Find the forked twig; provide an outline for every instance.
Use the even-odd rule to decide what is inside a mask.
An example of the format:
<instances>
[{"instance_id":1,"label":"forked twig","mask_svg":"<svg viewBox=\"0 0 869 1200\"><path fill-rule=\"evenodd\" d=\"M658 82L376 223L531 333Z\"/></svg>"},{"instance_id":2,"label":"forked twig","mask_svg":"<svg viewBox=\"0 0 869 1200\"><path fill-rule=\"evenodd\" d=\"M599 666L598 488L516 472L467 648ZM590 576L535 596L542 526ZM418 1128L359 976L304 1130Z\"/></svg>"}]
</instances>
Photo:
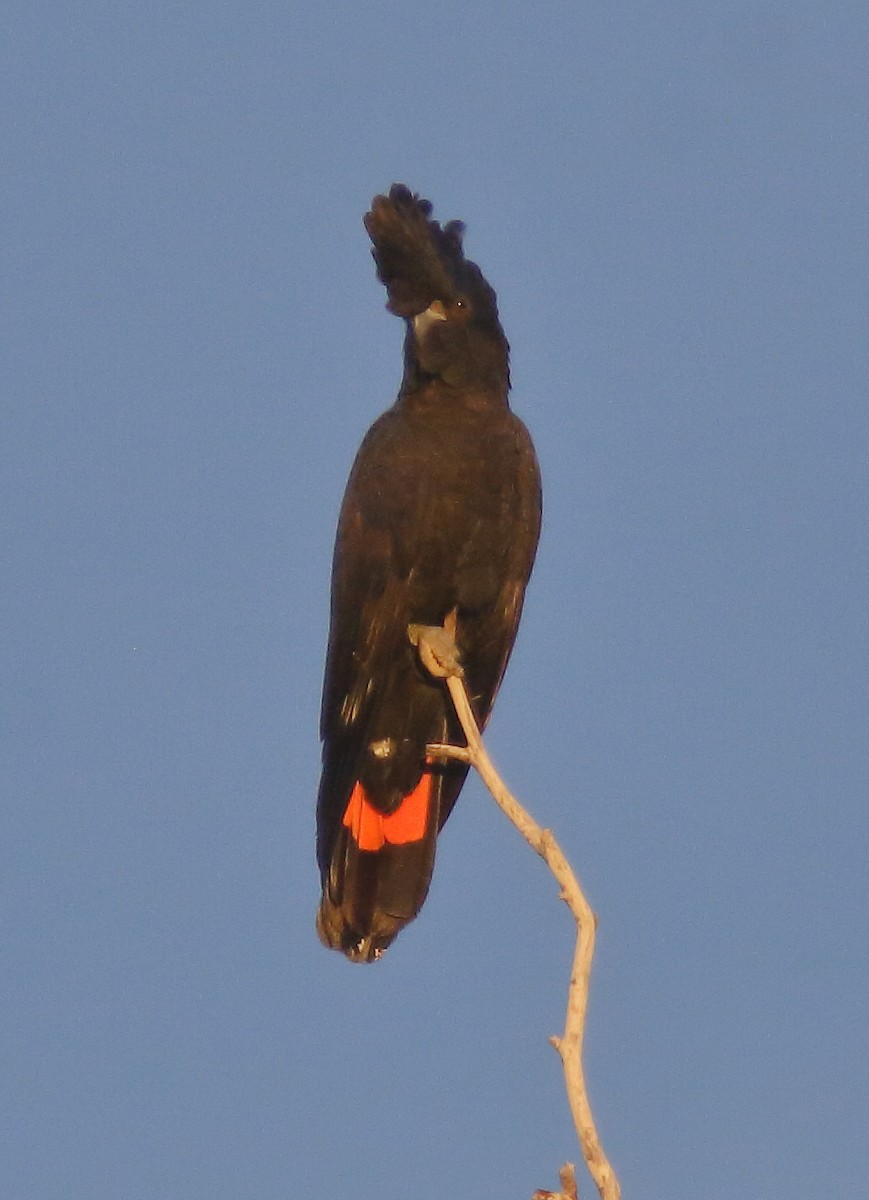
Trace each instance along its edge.
<instances>
[{"instance_id":1,"label":"forked twig","mask_svg":"<svg viewBox=\"0 0 869 1200\"><path fill-rule=\"evenodd\" d=\"M561 894L576 922L577 936L571 970L564 1030L561 1036L549 1039L561 1058L568 1100L585 1161L602 1200L620 1200L620 1184L600 1142L587 1093L582 1060L582 1052L592 960L595 946L596 918L584 895L577 879L551 831L541 828L507 788L486 751L463 679L454 674L446 674L446 684L467 741L467 747L439 744L428 746L431 756L457 759L470 763L478 772L498 805L531 846L544 860L560 886ZM562 1196L576 1195L571 1164L566 1164L562 1171Z\"/></svg>"}]
</instances>

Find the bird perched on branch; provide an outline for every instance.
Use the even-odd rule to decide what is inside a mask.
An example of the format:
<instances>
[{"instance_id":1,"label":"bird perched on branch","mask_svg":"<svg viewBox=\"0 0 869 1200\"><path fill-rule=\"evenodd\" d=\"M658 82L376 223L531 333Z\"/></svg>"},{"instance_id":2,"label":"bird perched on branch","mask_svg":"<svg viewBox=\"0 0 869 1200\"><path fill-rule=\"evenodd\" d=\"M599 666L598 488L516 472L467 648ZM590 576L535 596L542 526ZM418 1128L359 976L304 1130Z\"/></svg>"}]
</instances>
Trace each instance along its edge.
<instances>
[{"instance_id":1,"label":"bird perched on branch","mask_svg":"<svg viewBox=\"0 0 869 1200\"><path fill-rule=\"evenodd\" d=\"M405 321L404 373L397 401L368 431L353 465L340 513L333 564L331 620L322 704L323 768L318 801L318 855L323 891L316 927L323 942L355 961L374 961L420 910L430 885L437 837L457 798L469 767L461 762L437 757L433 745L464 740L444 683L421 658L419 630L443 629L445 650L458 649L458 662L446 662L444 671L463 670L479 725L485 726L512 648L537 545L541 515L540 475L530 436L508 405L508 344L499 321L495 294L476 265L464 257L461 222L439 223L431 219L432 205L396 184L387 195L376 196L364 220L378 274L388 293L388 309Z\"/></svg>"}]
</instances>

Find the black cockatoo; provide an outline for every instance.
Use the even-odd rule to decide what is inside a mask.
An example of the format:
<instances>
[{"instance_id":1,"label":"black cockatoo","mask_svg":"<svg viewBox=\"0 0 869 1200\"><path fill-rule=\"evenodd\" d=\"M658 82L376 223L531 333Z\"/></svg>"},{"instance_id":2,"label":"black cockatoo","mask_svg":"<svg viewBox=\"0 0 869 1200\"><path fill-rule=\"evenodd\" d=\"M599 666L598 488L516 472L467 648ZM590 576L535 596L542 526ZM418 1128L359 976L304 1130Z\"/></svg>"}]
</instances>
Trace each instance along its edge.
<instances>
[{"instance_id":1,"label":"black cockatoo","mask_svg":"<svg viewBox=\"0 0 869 1200\"><path fill-rule=\"evenodd\" d=\"M397 401L369 429L353 465L340 514L333 564L331 618L321 715L323 766L318 803L317 849L323 892L316 925L322 941L356 961L373 961L420 911L431 881L436 840L461 790L468 766L429 754L431 743L464 741L444 681L428 673L408 635L409 625L445 626L453 634L478 723L485 726L513 645L537 545L541 516L541 491L537 459L527 429L508 407L508 344L499 321L495 293L462 249L463 224L432 221L432 205L398 184L387 195L376 196L364 220L379 278L387 288L389 310L405 320L404 373Z\"/></svg>"}]
</instances>

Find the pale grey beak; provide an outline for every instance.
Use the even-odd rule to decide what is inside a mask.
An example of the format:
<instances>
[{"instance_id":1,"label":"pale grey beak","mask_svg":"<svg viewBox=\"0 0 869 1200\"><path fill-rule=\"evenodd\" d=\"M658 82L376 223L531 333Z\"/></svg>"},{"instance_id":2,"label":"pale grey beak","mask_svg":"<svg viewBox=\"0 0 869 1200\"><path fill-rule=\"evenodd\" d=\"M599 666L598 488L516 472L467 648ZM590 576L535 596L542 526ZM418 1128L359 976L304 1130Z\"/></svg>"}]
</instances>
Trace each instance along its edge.
<instances>
[{"instance_id":1,"label":"pale grey beak","mask_svg":"<svg viewBox=\"0 0 869 1200\"><path fill-rule=\"evenodd\" d=\"M435 322L446 320L446 314L443 303L437 299L425 310L414 317L413 322L414 332L417 338L423 337L427 331Z\"/></svg>"}]
</instances>

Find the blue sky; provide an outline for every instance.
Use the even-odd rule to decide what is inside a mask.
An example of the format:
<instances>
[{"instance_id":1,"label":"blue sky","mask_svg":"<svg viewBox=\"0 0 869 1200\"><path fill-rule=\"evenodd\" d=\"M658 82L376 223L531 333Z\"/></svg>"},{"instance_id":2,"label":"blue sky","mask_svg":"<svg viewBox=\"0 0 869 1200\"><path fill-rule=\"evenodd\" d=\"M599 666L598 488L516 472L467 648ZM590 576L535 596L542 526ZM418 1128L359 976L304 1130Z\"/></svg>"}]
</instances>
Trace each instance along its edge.
<instances>
[{"instance_id":1,"label":"blue sky","mask_svg":"<svg viewBox=\"0 0 869 1200\"><path fill-rule=\"evenodd\" d=\"M194 1200L531 1194L577 1153L549 1035L560 1028L572 933L546 872L473 781L443 834L433 889L423 913L376 967L358 968L323 950L314 936L313 808L318 772L317 724L334 522L349 465L364 429L394 398L401 370L401 324L385 312L360 219L372 195L400 179L468 226L467 249L496 288L513 355L513 403L534 434L544 475L546 524L518 645L491 724L490 747L509 782L572 858L601 921L586 1050L591 1091L602 1135L628 1196L653 1200L804 1200L862 1193L869 1175L869 820L867 816L867 276L867 8L858 2L453 4L10 3L2 24L2 650L0 743L3 1099L0 1193L15 1200Z\"/></svg>"}]
</instances>

